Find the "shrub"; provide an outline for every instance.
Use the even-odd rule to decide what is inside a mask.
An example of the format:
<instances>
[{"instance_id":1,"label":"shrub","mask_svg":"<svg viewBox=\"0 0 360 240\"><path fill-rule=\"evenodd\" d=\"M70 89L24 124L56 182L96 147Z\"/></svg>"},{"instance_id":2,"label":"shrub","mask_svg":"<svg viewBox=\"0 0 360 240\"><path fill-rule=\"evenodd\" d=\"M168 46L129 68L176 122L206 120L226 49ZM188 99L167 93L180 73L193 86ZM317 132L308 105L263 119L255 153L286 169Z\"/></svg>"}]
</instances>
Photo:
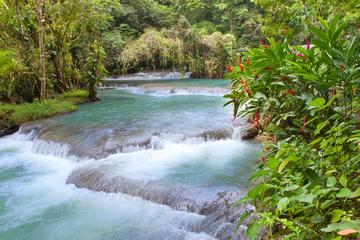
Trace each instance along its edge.
<instances>
[{"instance_id":1,"label":"shrub","mask_svg":"<svg viewBox=\"0 0 360 240\"><path fill-rule=\"evenodd\" d=\"M227 77L232 79L232 93L226 96L234 106L234 116L251 116L256 127L275 136L276 142L265 147L263 159L250 179L258 183L239 203L249 201L255 205L257 210L247 232L251 239L256 239L261 229L266 228L267 238L300 239L341 239L342 235L359 236L360 228L360 131L356 129L356 117L359 107L359 85L360 81L359 50L359 36L347 40L342 34L347 24L339 24L339 16L328 23L319 17L322 28L312 28L313 39L304 46L290 46L291 39L287 38L282 42L277 42L273 39L268 39L268 44L262 42L258 48L252 49L247 53L247 58L237 67L228 67ZM248 216L244 215L242 221Z\"/></svg>"}]
</instances>

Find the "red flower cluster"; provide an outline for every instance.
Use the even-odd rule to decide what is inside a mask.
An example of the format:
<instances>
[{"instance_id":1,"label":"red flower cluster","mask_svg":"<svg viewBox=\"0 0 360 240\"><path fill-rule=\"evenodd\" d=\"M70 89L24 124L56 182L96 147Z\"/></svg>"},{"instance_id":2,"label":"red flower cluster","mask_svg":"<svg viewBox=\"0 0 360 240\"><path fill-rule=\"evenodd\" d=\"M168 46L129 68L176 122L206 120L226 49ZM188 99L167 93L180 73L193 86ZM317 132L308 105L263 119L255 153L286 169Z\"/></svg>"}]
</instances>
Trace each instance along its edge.
<instances>
[{"instance_id":1,"label":"red flower cluster","mask_svg":"<svg viewBox=\"0 0 360 240\"><path fill-rule=\"evenodd\" d=\"M247 66L248 65L250 65L250 60L248 58L246 61Z\"/></svg>"},{"instance_id":2,"label":"red flower cluster","mask_svg":"<svg viewBox=\"0 0 360 240\"><path fill-rule=\"evenodd\" d=\"M244 72L242 71L244 71L244 66L241 62L239 65L240 71Z\"/></svg>"},{"instance_id":3,"label":"red flower cluster","mask_svg":"<svg viewBox=\"0 0 360 240\"><path fill-rule=\"evenodd\" d=\"M303 54L299 53L297 53L296 56L303 58L305 57Z\"/></svg>"},{"instance_id":4,"label":"red flower cluster","mask_svg":"<svg viewBox=\"0 0 360 240\"><path fill-rule=\"evenodd\" d=\"M242 80L241 82L244 88L244 90L248 96L249 98L251 96L251 92L248 88L248 85L245 80Z\"/></svg>"},{"instance_id":5,"label":"red flower cluster","mask_svg":"<svg viewBox=\"0 0 360 240\"><path fill-rule=\"evenodd\" d=\"M227 72L233 72L233 67L231 66L227 66L225 67Z\"/></svg>"},{"instance_id":6,"label":"red flower cluster","mask_svg":"<svg viewBox=\"0 0 360 240\"><path fill-rule=\"evenodd\" d=\"M266 163L267 161L267 160L266 156L262 156L261 159L262 162Z\"/></svg>"},{"instance_id":7,"label":"red flower cluster","mask_svg":"<svg viewBox=\"0 0 360 240\"><path fill-rule=\"evenodd\" d=\"M297 93L293 90L289 89L290 90L287 90L286 94L289 95L291 95L295 96L296 94Z\"/></svg>"},{"instance_id":8,"label":"red flower cluster","mask_svg":"<svg viewBox=\"0 0 360 240\"><path fill-rule=\"evenodd\" d=\"M306 40L306 47L308 51L311 47L310 40L308 37Z\"/></svg>"},{"instance_id":9,"label":"red flower cluster","mask_svg":"<svg viewBox=\"0 0 360 240\"><path fill-rule=\"evenodd\" d=\"M263 40L261 40L260 43L260 45L264 47L266 49L270 46L267 46Z\"/></svg>"}]
</instances>

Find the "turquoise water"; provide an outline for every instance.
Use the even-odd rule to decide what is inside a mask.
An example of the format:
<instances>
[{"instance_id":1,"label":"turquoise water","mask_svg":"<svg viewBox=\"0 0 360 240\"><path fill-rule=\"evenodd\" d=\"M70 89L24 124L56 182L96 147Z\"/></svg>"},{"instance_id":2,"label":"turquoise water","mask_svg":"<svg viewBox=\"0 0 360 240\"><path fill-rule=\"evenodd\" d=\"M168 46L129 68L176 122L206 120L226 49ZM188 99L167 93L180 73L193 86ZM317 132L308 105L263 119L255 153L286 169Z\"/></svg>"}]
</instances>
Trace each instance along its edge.
<instances>
[{"instance_id":1,"label":"turquoise water","mask_svg":"<svg viewBox=\"0 0 360 240\"><path fill-rule=\"evenodd\" d=\"M241 141L232 138L231 108L223 108L224 99L210 89L227 86L225 81L205 81L197 80L185 82L174 81L161 82L156 91L147 92L124 88L100 91L102 101L81 106L79 111L36 123L41 125L42 131L35 137L18 133L0 139L0 240L27 239L88 239L133 239L137 240L160 239L215 239L210 234L193 230L204 220L205 216L183 211L176 211L168 207L121 193L106 193L77 188L71 184L66 184L67 178L74 169L94 169L108 176L119 176L126 179L169 187L178 186L190 190L222 189L233 188L242 189L246 187L248 174L258 156L261 146L257 143ZM184 88L181 93L174 91L164 94L163 87L167 91L170 85L172 89ZM220 136L205 138L203 133L220 132Z\"/></svg>"}]
</instances>

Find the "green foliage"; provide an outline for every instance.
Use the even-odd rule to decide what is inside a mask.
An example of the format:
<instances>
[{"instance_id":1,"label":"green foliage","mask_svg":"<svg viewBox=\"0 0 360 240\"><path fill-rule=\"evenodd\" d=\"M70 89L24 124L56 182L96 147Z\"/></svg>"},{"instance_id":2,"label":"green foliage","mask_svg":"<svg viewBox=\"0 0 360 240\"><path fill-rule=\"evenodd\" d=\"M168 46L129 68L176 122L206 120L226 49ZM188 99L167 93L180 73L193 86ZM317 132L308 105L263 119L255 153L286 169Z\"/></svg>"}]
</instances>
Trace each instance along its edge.
<instances>
[{"instance_id":1,"label":"green foliage","mask_svg":"<svg viewBox=\"0 0 360 240\"><path fill-rule=\"evenodd\" d=\"M99 37L101 30L108 29L111 18L107 10L116 8L117 4L113 3L111 8L106 1L86 0L77 1L72 0L64 1L44 1L43 9L44 17L43 25L45 33L45 38L46 86L50 93L60 93L84 86L86 82L86 60L91 52L90 45ZM39 54L37 33L38 29L38 22L36 18L37 1L19 1L9 0L0 5L0 30L1 34L0 49L0 61L7 60L0 73L0 100L6 102L30 102L39 96L40 83L39 78Z\"/></svg>"},{"instance_id":2,"label":"green foliage","mask_svg":"<svg viewBox=\"0 0 360 240\"><path fill-rule=\"evenodd\" d=\"M167 67L171 66L178 67L184 64L184 57L183 42L176 35L171 32L166 30L160 31L153 29L147 29L139 38L127 44L122 52L119 60L123 66L124 70L134 69L144 67L149 67L153 68L160 67Z\"/></svg>"},{"instance_id":3,"label":"green foliage","mask_svg":"<svg viewBox=\"0 0 360 240\"><path fill-rule=\"evenodd\" d=\"M346 24L341 24L338 16L328 23L319 17L319 23L322 27L311 28L314 38L308 46L291 46L290 36L282 42L269 38L268 44L262 43L260 47L249 50L243 63L229 70L228 77L232 79L232 93L226 96L234 106L236 116L252 116L255 126L274 135L278 142L266 146L263 161L250 178L258 183L242 201L251 201L258 209L248 231L250 239L256 239L261 226L266 227L268 238L298 239L335 239L338 230L353 229L359 232L360 187L360 134L356 127L356 116L359 110L353 106L359 106L360 67L358 62L360 51L360 41L356 36L349 40L343 40L342 35L346 28Z\"/></svg>"},{"instance_id":4,"label":"green foliage","mask_svg":"<svg viewBox=\"0 0 360 240\"><path fill-rule=\"evenodd\" d=\"M320 16L324 18L330 18L335 16L335 14L341 14L344 21L350 22L350 27L348 30L351 32L357 31L360 25L360 1L356 0L309 0L305 1L301 0L275 0L271 1L265 0L254 0L252 1L265 10L264 19L263 32L269 36L277 37L282 35L286 32L290 32L296 36L295 42L302 43L310 34L308 26L316 20L316 16Z\"/></svg>"},{"instance_id":5,"label":"green foliage","mask_svg":"<svg viewBox=\"0 0 360 240\"><path fill-rule=\"evenodd\" d=\"M85 103L89 99L87 98L88 94L87 91L81 90L75 90L70 92L60 95L54 99L50 99L45 101L34 101L33 103L17 104L0 104L0 122L2 126L9 127L16 125L19 126L24 123L30 121L41 119L60 114L77 110L78 108L75 104Z\"/></svg>"}]
</instances>

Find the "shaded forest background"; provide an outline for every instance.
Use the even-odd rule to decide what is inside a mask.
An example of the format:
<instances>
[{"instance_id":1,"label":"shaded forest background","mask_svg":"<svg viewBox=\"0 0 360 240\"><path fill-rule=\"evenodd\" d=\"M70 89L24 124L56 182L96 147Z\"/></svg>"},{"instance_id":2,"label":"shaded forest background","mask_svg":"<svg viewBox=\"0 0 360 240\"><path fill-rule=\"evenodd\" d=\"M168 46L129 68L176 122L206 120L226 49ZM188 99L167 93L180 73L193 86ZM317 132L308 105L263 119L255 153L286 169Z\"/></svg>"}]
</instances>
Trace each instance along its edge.
<instances>
[{"instance_id":1,"label":"shaded forest background","mask_svg":"<svg viewBox=\"0 0 360 240\"><path fill-rule=\"evenodd\" d=\"M76 88L89 87L90 93L96 98L95 86L105 74L112 75L155 69L174 69L193 72L193 77L219 78L223 77L225 66L239 62L243 52L269 37L280 38L289 34L296 36L293 41L297 44L305 44L307 38L311 38L307 25L316 22L316 16L329 18L334 14L343 14L343 19L350 22L351 27L348 34L359 32L360 18L359 4L357 0L306 1L296 0L277 1L253 0L124 0L117 1L103 0L39 0L35 1L15 0L0 0L0 100L4 102L30 102L39 97L44 98ZM46 86L45 96L40 95L44 87L41 83ZM44 66L38 64L43 54Z\"/></svg>"}]
</instances>

